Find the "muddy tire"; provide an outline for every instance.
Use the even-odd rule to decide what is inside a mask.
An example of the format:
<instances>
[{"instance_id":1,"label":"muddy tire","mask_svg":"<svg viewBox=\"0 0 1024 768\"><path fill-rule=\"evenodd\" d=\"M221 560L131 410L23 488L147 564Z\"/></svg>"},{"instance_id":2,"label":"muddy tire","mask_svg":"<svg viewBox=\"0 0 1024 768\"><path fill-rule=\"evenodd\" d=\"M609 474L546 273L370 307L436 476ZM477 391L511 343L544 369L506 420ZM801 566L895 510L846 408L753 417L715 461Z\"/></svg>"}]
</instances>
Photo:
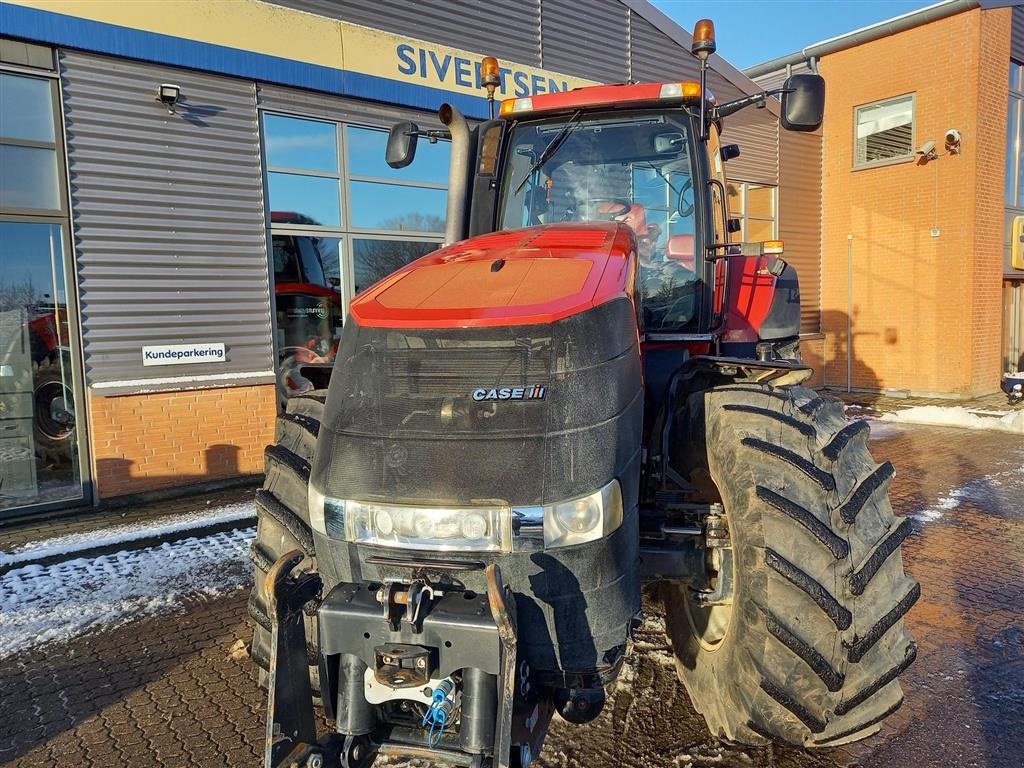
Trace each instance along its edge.
<instances>
[{"instance_id":1,"label":"muddy tire","mask_svg":"<svg viewBox=\"0 0 1024 768\"><path fill-rule=\"evenodd\" d=\"M271 566L284 553L298 548L307 555L294 573L316 569L314 543L309 521L307 493L310 469L323 412L325 391L318 391L289 399L285 413L277 418L275 444L267 447L265 454L266 480L256 495L257 519L257 534L249 552L255 567L255 582L248 604L249 613L255 624L251 656L260 669L260 686L265 687L271 647L271 621L269 617L267 596L264 590L264 579ZM314 702L320 706L318 631L316 616L310 605L305 617L307 646Z\"/></svg>"},{"instance_id":2,"label":"muddy tire","mask_svg":"<svg viewBox=\"0 0 1024 768\"><path fill-rule=\"evenodd\" d=\"M73 393L63 377L65 371L70 377L70 363L65 355L62 362L61 357L45 357L33 369L33 426L35 451L43 466L67 466L73 462L76 442L76 431L74 419Z\"/></svg>"},{"instance_id":3,"label":"muddy tire","mask_svg":"<svg viewBox=\"0 0 1024 768\"><path fill-rule=\"evenodd\" d=\"M910 521L894 516L886 491L894 473L891 463L875 464L867 451L868 427L864 421L846 422L841 403L801 387L775 389L736 384L695 395L689 401L690 440L706 436L706 465L690 475L724 504L735 564L732 606L699 607L686 586L670 585L664 589L667 628L673 645L677 671L696 709L704 715L712 733L729 741L757 745L773 739L807 747L833 746L870 736L904 700L897 678L915 659L916 646L905 631L903 618L919 597L920 586L903 572L900 546L911 531Z\"/></svg>"}]
</instances>

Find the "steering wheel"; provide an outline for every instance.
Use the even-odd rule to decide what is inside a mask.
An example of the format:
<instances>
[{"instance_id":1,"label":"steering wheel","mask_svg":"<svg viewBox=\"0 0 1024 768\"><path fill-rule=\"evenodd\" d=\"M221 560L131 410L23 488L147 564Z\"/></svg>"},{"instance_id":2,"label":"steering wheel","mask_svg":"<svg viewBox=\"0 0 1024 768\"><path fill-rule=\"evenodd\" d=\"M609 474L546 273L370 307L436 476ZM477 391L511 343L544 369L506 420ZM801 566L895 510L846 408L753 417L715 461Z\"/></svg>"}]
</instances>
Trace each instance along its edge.
<instances>
[{"instance_id":1,"label":"steering wheel","mask_svg":"<svg viewBox=\"0 0 1024 768\"><path fill-rule=\"evenodd\" d=\"M584 220L596 220L615 221L618 217L628 214L633 205L627 200L608 197L610 198L591 198L580 207ZM603 206L608 206L608 210L598 210Z\"/></svg>"},{"instance_id":2,"label":"steering wheel","mask_svg":"<svg viewBox=\"0 0 1024 768\"><path fill-rule=\"evenodd\" d=\"M677 201L677 209L679 214L684 217L688 217L693 213L695 205L692 199L693 181L692 177L688 177L680 189ZM684 200L684 196L687 192L691 193L689 201Z\"/></svg>"}]
</instances>

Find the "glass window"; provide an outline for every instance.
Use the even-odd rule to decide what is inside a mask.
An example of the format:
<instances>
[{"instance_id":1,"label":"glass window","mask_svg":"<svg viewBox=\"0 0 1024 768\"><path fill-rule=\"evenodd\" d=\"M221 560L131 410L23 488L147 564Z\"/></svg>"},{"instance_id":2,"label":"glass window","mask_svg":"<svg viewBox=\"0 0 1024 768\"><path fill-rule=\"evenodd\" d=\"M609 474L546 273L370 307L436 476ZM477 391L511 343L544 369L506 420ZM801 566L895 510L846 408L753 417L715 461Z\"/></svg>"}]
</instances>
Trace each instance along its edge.
<instances>
[{"instance_id":1,"label":"glass window","mask_svg":"<svg viewBox=\"0 0 1024 768\"><path fill-rule=\"evenodd\" d=\"M375 239L361 239L353 239L353 252L355 271L355 281L354 292L358 294L380 280L409 263L440 248L439 243L434 242Z\"/></svg>"},{"instance_id":2,"label":"glass window","mask_svg":"<svg viewBox=\"0 0 1024 768\"><path fill-rule=\"evenodd\" d=\"M776 238L776 198L777 188L741 182L729 182L727 186L727 198L730 217L740 220L741 228L739 234L740 240L747 242L759 242Z\"/></svg>"},{"instance_id":3,"label":"glass window","mask_svg":"<svg viewBox=\"0 0 1024 768\"><path fill-rule=\"evenodd\" d=\"M0 226L0 512L29 504L81 498L81 467L77 447L77 413L73 386L69 311L64 276L63 228L59 224L1 221Z\"/></svg>"},{"instance_id":4,"label":"glass window","mask_svg":"<svg viewBox=\"0 0 1024 768\"><path fill-rule=\"evenodd\" d=\"M268 179L272 223L295 223L313 226L317 225L337 227L341 225L339 189L339 181L333 178L273 172L269 172Z\"/></svg>"},{"instance_id":5,"label":"glass window","mask_svg":"<svg viewBox=\"0 0 1024 768\"><path fill-rule=\"evenodd\" d=\"M1005 188L1005 201L1007 205L1024 208L1024 64L1011 61L1009 83L1008 123L1007 128Z\"/></svg>"},{"instance_id":6,"label":"glass window","mask_svg":"<svg viewBox=\"0 0 1024 768\"><path fill-rule=\"evenodd\" d=\"M267 114L264 118L264 139L267 156L267 165L271 167L307 170L338 174L338 147L336 126L332 123Z\"/></svg>"},{"instance_id":7,"label":"glass window","mask_svg":"<svg viewBox=\"0 0 1024 768\"><path fill-rule=\"evenodd\" d=\"M340 264L341 238L291 234L273 234L272 239L279 377L282 394L293 397L316 387L305 367L330 364L336 355L343 319Z\"/></svg>"},{"instance_id":8,"label":"glass window","mask_svg":"<svg viewBox=\"0 0 1024 768\"><path fill-rule=\"evenodd\" d=\"M344 301L409 261L439 247L445 223L450 142L420 140L415 161L405 169L393 170L384 161L388 130L265 113L262 118L271 237L270 261L274 272L279 382L282 394L289 397L314 387L313 367L332 364L343 320ZM374 236L390 232L409 232L410 241ZM344 138L344 156L339 151Z\"/></svg>"},{"instance_id":9,"label":"glass window","mask_svg":"<svg viewBox=\"0 0 1024 768\"><path fill-rule=\"evenodd\" d=\"M855 131L855 166L861 166L901 159L912 158L915 150L914 141L914 95L911 94L856 108Z\"/></svg>"},{"instance_id":10,"label":"glass window","mask_svg":"<svg viewBox=\"0 0 1024 768\"><path fill-rule=\"evenodd\" d=\"M347 126L346 133L349 172L351 176L387 179L398 179L447 185L450 155L450 141L429 142L421 137L418 142L414 163L402 169L393 169L384 162L388 131L351 126Z\"/></svg>"},{"instance_id":11,"label":"glass window","mask_svg":"<svg viewBox=\"0 0 1024 768\"><path fill-rule=\"evenodd\" d=\"M624 114L620 112L593 113L579 118L564 116L517 123L509 139L511 148L504 178L499 225L506 228L567 221L618 221L630 227L636 236L644 329L649 332L679 332L696 319L701 290L701 254L692 247L695 196L691 179L692 145L689 121L677 110L649 110Z\"/></svg>"},{"instance_id":12,"label":"glass window","mask_svg":"<svg viewBox=\"0 0 1024 768\"><path fill-rule=\"evenodd\" d=\"M56 150L5 144L0 144L0 208L23 208L56 210L61 209Z\"/></svg>"},{"instance_id":13,"label":"glass window","mask_svg":"<svg viewBox=\"0 0 1024 768\"><path fill-rule=\"evenodd\" d=\"M385 184L373 182L360 182L354 181L350 184L352 225L357 228L443 233L447 196L446 190Z\"/></svg>"},{"instance_id":14,"label":"glass window","mask_svg":"<svg viewBox=\"0 0 1024 768\"><path fill-rule=\"evenodd\" d=\"M0 73L0 139L9 139L35 141L53 143L55 139L54 115L52 110L51 87L49 80Z\"/></svg>"}]
</instances>

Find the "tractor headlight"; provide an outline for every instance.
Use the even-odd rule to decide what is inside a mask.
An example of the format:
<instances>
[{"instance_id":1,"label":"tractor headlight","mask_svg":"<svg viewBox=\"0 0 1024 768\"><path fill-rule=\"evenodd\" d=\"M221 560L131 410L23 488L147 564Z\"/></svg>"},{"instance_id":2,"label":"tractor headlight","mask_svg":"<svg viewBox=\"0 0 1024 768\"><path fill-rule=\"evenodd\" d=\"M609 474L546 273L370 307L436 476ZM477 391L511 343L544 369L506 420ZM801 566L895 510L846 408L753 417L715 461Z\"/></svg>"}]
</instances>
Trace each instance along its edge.
<instances>
[{"instance_id":1,"label":"tractor headlight","mask_svg":"<svg viewBox=\"0 0 1024 768\"><path fill-rule=\"evenodd\" d=\"M508 507L499 505L466 507L462 508L395 505L347 500L340 502L332 499L333 506L338 506L344 520L345 539L354 542L396 548L458 552L468 551L489 552L511 552L511 515Z\"/></svg>"},{"instance_id":2,"label":"tractor headlight","mask_svg":"<svg viewBox=\"0 0 1024 768\"><path fill-rule=\"evenodd\" d=\"M551 548L575 545L598 539L613 532L621 525L623 518L623 506L620 486L617 480L613 480L602 488L588 495L544 506L543 511L544 548Z\"/></svg>"},{"instance_id":3,"label":"tractor headlight","mask_svg":"<svg viewBox=\"0 0 1024 768\"><path fill-rule=\"evenodd\" d=\"M599 489L586 495L542 506L512 508L500 502L466 507L435 507L392 504L325 498L310 486L310 514L313 527L334 538L385 547L446 552L496 552L529 551L545 549L577 545L599 539L618 529L623 521L623 500L618 480L613 480Z\"/></svg>"},{"instance_id":4,"label":"tractor headlight","mask_svg":"<svg viewBox=\"0 0 1024 768\"><path fill-rule=\"evenodd\" d=\"M326 535L325 514L325 496L311 484L308 487L308 506L310 526L314 530L322 534Z\"/></svg>"}]
</instances>

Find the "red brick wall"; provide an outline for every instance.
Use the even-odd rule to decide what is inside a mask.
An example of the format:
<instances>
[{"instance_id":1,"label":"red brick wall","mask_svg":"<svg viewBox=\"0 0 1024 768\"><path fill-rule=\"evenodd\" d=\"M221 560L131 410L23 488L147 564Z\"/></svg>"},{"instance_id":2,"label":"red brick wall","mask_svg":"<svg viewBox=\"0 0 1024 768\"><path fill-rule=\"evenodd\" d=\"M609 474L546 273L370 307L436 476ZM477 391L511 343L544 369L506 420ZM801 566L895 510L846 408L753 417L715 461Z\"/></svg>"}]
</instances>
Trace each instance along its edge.
<instances>
[{"instance_id":1,"label":"red brick wall","mask_svg":"<svg viewBox=\"0 0 1024 768\"><path fill-rule=\"evenodd\" d=\"M824 57L819 68L827 82L823 177L823 314L825 383L845 386L847 374L847 316L853 314L853 387L873 389L898 388L924 393L976 394L998 387L1002 223L1001 219L1010 29L1010 11L976 9ZM963 152L921 165L914 161L854 171L854 114L857 106L909 93L916 93L915 144L933 140L941 153L946 129L957 128L963 136ZM847 247L853 254L853 313L848 313ZM930 236L932 226L941 229L940 237Z\"/></svg>"},{"instance_id":2,"label":"red brick wall","mask_svg":"<svg viewBox=\"0 0 1024 768\"><path fill-rule=\"evenodd\" d=\"M91 434L94 474L101 498L176 487L263 472L263 448L273 441L276 412L276 389L273 384L113 397L90 397Z\"/></svg>"}]
</instances>

